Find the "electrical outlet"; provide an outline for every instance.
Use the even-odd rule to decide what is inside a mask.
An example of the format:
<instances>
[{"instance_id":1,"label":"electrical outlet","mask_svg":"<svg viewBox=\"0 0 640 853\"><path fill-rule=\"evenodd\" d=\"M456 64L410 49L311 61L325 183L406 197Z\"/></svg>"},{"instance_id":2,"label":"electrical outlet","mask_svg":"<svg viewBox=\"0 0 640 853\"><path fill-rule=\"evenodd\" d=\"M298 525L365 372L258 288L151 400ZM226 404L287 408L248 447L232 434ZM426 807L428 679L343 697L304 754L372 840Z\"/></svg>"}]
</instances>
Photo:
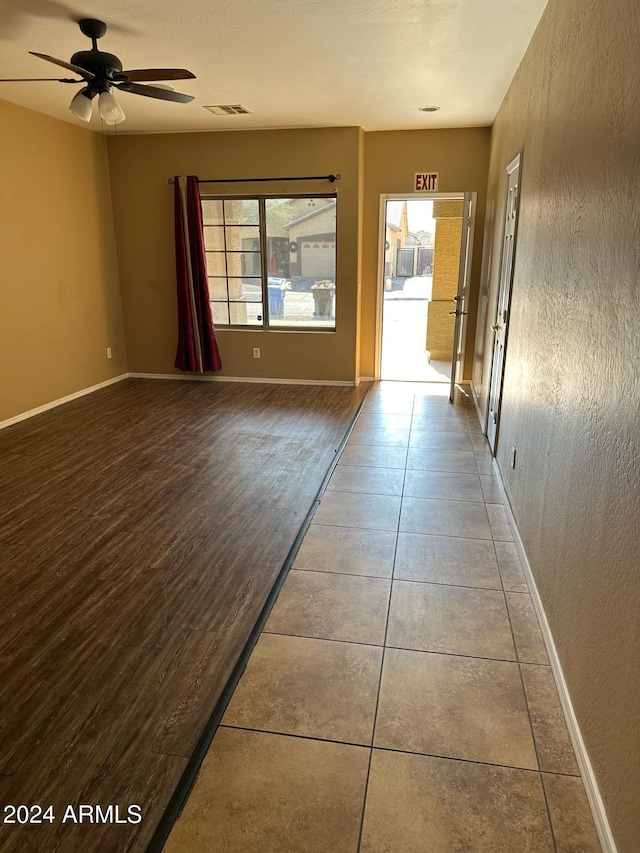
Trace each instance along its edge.
<instances>
[{"instance_id":1,"label":"electrical outlet","mask_svg":"<svg viewBox=\"0 0 640 853\"><path fill-rule=\"evenodd\" d=\"M107 358L110 359L112 358L112 349L111 347L107 347L106 351L107 355Z\"/></svg>"},{"instance_id":2,"label":"electrical outlet","mask_svg":"<svg viewBox=\"0 0 640 853\"><path fill-rule=\"evenodd\" d=\"M261 352L260 348L254 346L253 351L253 359L257 359L261 358Z\"/></svg>"},{"instance_id":3,"label":"electrical outlet","mask_svg":"<svg viewBox=\"0 0 640 853\"><path fill-rule=\"evenodd\" d=\"M511 465L512 469L514 469L516 464L516 447L517 446L513 445L511 451Z\"/></svg>"}]
</instances>

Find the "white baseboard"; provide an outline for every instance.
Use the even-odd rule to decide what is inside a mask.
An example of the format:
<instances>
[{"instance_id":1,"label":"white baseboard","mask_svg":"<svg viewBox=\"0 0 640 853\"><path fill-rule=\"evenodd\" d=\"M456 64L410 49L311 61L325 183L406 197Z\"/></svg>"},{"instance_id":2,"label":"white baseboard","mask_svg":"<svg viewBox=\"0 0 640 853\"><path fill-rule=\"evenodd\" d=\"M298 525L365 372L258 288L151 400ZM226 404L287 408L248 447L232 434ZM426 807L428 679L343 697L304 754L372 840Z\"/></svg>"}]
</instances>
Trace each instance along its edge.
<instances>
[{"instance_id":1,"label":"white baseboard","mask_svg":"<svg viewBox=\"0 0 640 853\"><path fill-rule=\"evenodd\" d=\"M210 374L195 375L189 374L160 374L129 372L128 377L135 378L167 380L246 383L275 384L281 385L286 384L320 386L354 387L355 382L347 380L320 380L246 377L239 377L221 376Z\"/></svg>"},{"instance_id":2,"label":"white baseboard","mask_svg":"<svg viewBox=\"0 0 640 853\"><path fill-rule=\"evenodd\" d=\"M550 628L521 536L518 530L497 462L494 458L493 464L494 472L502 494L506 513L513 532L514 540L522 565L547 651L568 730L571 739L603 853L618 853L597 781L578 723Z\"/></svg>"},{"instance_id":3,"label":"white baseboard","mask_svg":"<svg viewBox=\"0 0 640 853\"><path fill-rule=\"evenodd\" d=\"M113 378L81 390L28 411L15 416L0 423L0 429L2 429L62 405L78 398L84 396L128 378L129 374L125 373Z\"/></svg>"},{"instance_id":4,"label":"white baseboard","mask_svg":"<svg viewBox=\"0 0 640 853\"><path fill-rule=\"evenodd\" d=\"M362 382L374 382L376 381L374 377L362 376L361 376L357 379L356 383L356 387Z\"/></svg>"}]
</instances>

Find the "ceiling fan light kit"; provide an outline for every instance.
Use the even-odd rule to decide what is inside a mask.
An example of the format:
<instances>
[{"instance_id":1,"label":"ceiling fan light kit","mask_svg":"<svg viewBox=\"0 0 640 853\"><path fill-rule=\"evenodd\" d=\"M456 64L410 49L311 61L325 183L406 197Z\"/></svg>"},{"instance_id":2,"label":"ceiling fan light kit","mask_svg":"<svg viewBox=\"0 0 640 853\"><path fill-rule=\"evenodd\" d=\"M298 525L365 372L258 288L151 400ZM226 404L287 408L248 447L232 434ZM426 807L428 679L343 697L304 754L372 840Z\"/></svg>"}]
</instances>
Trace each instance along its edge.
<instances>
[{"instance_id":1,"label":"ceiling fan light kit","mask_svg":"<svg viewBox=\"0 0 640 853\"><path fill-rule=\"evenodd\" d=\"M92 114L92 97L87 86L76 93L71 102L69 107L69 111L78 118L86 122L90 121Z\"/></svg>"},{"instance_id":2,"label":"ceiling fan light kit","mask_svg":"<svg viewBox=\"0 0 640 853\"><path fill-rule=\"evenodd\" d=\"M93 19L81 19L78 23L82 33L92 40L92 49L73 53L70 63L42 53L30 52L34 55L71 71L82 79L58 78L46 78L65 83L85 83L84 87L74 96L69 107L69 112L86 123L92 119L92 99L98 95L98 111L102 120L108 124L117 124L125 120L125 114L115 97L111 88L156 99L185 103L192 101L193 97L175 91L170 87L144 85L143 81L194 79L196 75L185 69L146 69L124 70L118 56L98 50L97 42L106 32L107 28L104 22ZM19 82L15 79L0 81L1 82ZM44 78L31 78L35 81Z\"/></svg>"},{"instance_id":3,"label":"ceiling fan light kit","mask_svg":"<svg viewBox=\"0 0 640 853\"><path fill-rule=\"evenodd\" d=\"M109 91L104 91L99 94L98 101L98 107L101 118L108 124L117 124L123 121L126 117L113 94Z\"/></svg>"},{"instance_id":4,"label":"ceiling fan light kit","mask_svg":"<svg viewBox=\"0 0 640 853\"><path fill-rule=\"evenodd\" d=\"M98 93L98 109L101 119L107 124L117 124L121 122L126 118L125 114L112 93L106 90L99 93L92 92L89 87L85 87L78 92L73 98L69 107L69 111L78 118L86 122L90 122L92 115L92 100Z\"/></svg>"}]
</instances>

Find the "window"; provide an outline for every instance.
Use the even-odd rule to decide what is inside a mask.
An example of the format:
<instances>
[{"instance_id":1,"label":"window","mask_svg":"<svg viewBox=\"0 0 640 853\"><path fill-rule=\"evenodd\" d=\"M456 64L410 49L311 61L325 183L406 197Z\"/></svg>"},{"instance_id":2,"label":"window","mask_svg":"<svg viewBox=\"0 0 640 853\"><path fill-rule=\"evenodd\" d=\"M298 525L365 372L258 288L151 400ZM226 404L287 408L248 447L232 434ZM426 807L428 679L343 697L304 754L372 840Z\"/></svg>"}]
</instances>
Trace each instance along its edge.
<instances>
[{"instance_id":1,"label":"window","mask_svg":"<svg viewBox=\"0 0 640 853\"><path fill-rule=\"evenodd\" d=\"M336 196L294 197L202 197L202 204L207 270L214 322L216 326L335 330L336 256Z\"/></svg>"}]
</instances>

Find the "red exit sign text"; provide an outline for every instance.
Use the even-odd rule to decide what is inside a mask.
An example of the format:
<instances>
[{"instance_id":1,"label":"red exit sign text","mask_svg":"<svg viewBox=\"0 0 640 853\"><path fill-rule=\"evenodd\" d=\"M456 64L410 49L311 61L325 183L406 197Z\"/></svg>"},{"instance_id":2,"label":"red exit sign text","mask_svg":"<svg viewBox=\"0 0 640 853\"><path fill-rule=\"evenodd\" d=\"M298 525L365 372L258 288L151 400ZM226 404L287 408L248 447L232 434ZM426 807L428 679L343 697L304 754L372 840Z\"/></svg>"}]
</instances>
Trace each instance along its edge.
<instances>
[{"instance_id":1,"label":"red exit sign text","mask_svg":"<svg viewBox=\"0 0 640 853\"><path fill-rule=\"evenodd\" d=\"M429 173L414 173L414 191L419 192L424 191L433 192L437 192L438 186L438 182L439 172L433 172Z\"/></svg>"}]
</instances>

